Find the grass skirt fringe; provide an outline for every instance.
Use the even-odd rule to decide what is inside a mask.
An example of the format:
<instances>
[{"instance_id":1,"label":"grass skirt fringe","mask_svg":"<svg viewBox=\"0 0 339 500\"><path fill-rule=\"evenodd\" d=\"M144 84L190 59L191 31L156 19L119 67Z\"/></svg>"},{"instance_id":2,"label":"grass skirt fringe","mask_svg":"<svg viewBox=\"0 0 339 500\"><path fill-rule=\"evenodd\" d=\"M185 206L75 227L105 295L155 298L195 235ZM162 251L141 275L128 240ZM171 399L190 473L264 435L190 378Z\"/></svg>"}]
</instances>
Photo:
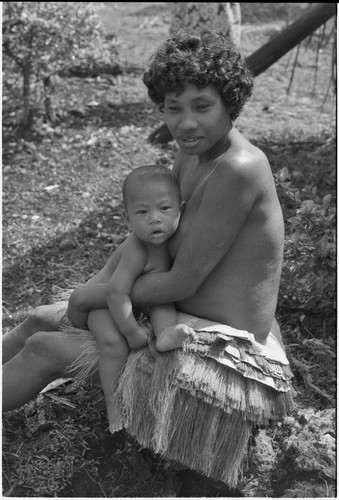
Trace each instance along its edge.
<instances>
[{"instance_id":1,"label":"grass skirt fringe","mask_svg":"<svg viewBox=\"0 0 339 500\"><path fill-rule=\"evenodd\" d=\"M247 456L250 437L254 426L267 424L272 420L281 419L293 409L291 378L292 374L287 361L270 359L260 352L260 346L245 340L224 336L218 337L218 332L199 331L199 342L187 342L183 349L178 349L165 353L156 351L152 337L147 348L131 351L120 379L116 397L123 410L127 430L143 447L151 449L165 458L233 487L237 486L238 479ZM98 370L99 350L93 335L88 330L80 330L71 326L65 314L60 326L66 335L80 336L85 345L83 352L68 368L68 372L80 382L85 382ZM70 290L59 295L59 300L68 300Z\"/></svg>"},{"instance_id":2,"label":"grass skirt fringe","mask_svg":"<svg viewBox=\"0 0 339 500\"><path fill-rule=\"evenodd\" d=\"M197 471L213 479L222 481L231 487L236 487L248 449L250 436L255 425L265 425L274 419L280 419L291 411L293 407L290 378L292 377L288 366L278 371L274 363L271 371L276 378L284 383L282 390L277 390L257 380L257 375L253 378L246 377L243 372L247 366L250 373L254 366L244 364L239 371L223 365L208 355L205 342L203 348L204 354L196 352L199 348L186 345L184 349L179 349L165 353L156 352L153 339L148 347L131 352L120 380L116 396L123 410L127 430L143 447L151 449L165 458ZM90 332L68 327L67 334L80 335L86 337L86 347L82 354L69 368L69 372L84 382L98 367L98 349L94 339ZM269 362L265 362L263 367L257 368L268 373ZM215 345L210 348L216 355Z\"/></svg>"}]
</instances>

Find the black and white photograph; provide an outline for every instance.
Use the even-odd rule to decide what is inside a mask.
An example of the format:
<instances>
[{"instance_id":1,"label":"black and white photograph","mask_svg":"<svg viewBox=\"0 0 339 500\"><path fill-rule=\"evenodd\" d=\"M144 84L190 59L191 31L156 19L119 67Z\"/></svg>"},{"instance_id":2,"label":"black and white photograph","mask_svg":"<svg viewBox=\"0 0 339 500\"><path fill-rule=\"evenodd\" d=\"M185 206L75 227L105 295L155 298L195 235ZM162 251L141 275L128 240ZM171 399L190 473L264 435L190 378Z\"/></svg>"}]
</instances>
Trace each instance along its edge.
<instances>
[{"instance_id":1,"label":"black and white photograph","mask_svg":"<svg viewBox=\"0 0 339 500\"><path fill-rule=\"evenodd\" d=\"M2 3L2 498L206 498L336 498L337 288L337 3L89 2L14 2Z\"/></svg>"}]
</instances>

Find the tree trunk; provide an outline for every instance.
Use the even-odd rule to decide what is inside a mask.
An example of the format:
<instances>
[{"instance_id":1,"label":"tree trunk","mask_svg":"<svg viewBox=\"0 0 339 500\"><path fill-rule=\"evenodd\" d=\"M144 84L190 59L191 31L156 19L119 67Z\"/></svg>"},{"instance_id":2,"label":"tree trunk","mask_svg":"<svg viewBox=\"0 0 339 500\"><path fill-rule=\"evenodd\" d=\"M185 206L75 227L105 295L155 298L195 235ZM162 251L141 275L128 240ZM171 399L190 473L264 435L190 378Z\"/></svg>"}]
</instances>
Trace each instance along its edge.
<instances>
[{"instance_id":1,"label":"tree trunk","mask_svg":"<svg viewBox=\"0 0 339 500\"><path fill-rule=\"evenodd\" d=\"M318 28L325 23L332 17L336 15L337 3L316 3L296 21L282 31L271 40L256 51L246 59L248 65L254 76L257 76L263 72ZM164 143L170 142L173 138L166 125L164 123L148 137L151 142Z\"/></svg>"},{"instance_id":2,"label":"tree trunk","mask_svg":"<svg viewBox=\"0 0 339 500\"><path fill-rule=\"evenodd\" d=\"M196 31L209 30L213 29L219 32L231 43L236 46L240 46L241 32L241 12L240 3L220 2L210 3L212 2L174 2L172 10L172 17L170 29L170 35L182 28L189 28Z\"/></svg>"},{"instance_id":3,"label":"tree trunk","mask_svg":"<svg viewBox=\"0 0 339 500\"><path fill-rule=\"evenodd\" d=\"M31 63L29 58L24 61L22 72L23 70L23 116L21 125L24 130L28 130L31 128L32 124L33 117L30 100L30 95L31 89L30 85L31 75Z\"/></svg>"},{"instance_id":4,"label":"tree trunk","mask_svg":"<svg viewBox=\"0 0 339 500\"><path fill-rule=\"evenodd\" d=\"M56 122L55 108L54 101L53 96L54 98L54 87L55 85L54 80L55 76L49 75L51 76L48 76L43 79L44 93L44 100L46 119L53 124Z\"/></svg>"}]
</instances>

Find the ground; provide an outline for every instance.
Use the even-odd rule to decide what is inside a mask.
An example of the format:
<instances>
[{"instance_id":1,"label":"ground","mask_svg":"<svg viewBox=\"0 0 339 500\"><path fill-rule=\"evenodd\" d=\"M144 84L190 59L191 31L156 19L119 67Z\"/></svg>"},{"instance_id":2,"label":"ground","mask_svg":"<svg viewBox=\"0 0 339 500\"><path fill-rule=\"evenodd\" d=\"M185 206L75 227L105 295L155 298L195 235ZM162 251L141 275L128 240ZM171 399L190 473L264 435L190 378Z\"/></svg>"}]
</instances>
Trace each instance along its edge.
<instances>
[{"instance_id":1,"label":"ground","mask_svg":"<svg viewBox=\"0 0 339 500\"><path fill-rule=\"evenodd\" d=\"M159 145L148 142L148 136L161 122L161 115L149 101L141 80L142 71L152 51L168 34L171 4L159 2L106 2L103 22L118 50L121 65L129 70L116 78L104 75L95 79L59 79L56 93L60 123L56 127L39 120L30 138L16 133L12 126L18 114L4 115L3 150L3 325L5 333L37 305L51 302L55 293L87 279L99 269L127 232L120 201L121 180L134 166L150 163L171 165L176 151L175 143ZM20 410L4 415L3 452L3 496L88 496L133 497L175 496L178 489L178 476L168 465L145 452L130 438L108 436L102 393L98 386L79 388L71 382L43 394ZM255 79L255 92L237 122L238 128L267 154L274 174L287 167L294 187L302 191L307 188L313 197L335 196L335 100L331 91L327 92L331 73L330 46L321 49L317 63L317 37L313 37L307 48L302 47L295 65L296 48ZM324 261L304 275L294 278L288 244L281 293L277 312L294 374L298 405L320 409L333 407L335 399L335 310L331 290L325 292L327 271ZM242 55L248 56L294 19L308 4L282 4L242 3ZM286 191L279 190L286 220L295 209L286 199ZM310 281L320 283L314 304Z\"/></svg>"}]
</instances>

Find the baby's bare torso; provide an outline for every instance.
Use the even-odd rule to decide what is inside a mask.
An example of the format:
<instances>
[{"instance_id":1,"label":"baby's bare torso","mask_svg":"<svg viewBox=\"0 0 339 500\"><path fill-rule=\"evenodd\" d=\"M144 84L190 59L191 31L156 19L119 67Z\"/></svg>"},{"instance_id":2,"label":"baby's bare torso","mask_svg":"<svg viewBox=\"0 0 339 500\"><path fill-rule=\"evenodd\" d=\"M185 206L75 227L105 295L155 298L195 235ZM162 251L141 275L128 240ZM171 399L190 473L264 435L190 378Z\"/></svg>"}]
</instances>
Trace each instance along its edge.
<instances>
[{"instance_id":1,"label":"baby's bare torso","mask_svg":"<svg viewBox=\"0 0 339 500\"><path fill-rule=\"evenodd\" d=\"M257 168L261 187L254 203L229 248L207 277L193 297L181 301L176 304L177 309L187 313L211 319L254 333L259 338L265 338L270 330L275 312L279 287L283 252L284 230L283 219L280 204L278 200L271 171L267 161L257 161L262 154L248 142L235 130L230 136L230 148L222 156L223 168L227 168L235 154L245 154L255 159L253 168ZM178 230L170 242L170 250L173 257L196 217L203 202L207 184L214 167L207 164L200 168L197 157L187 156L179 167L180 180L182 192L186 205ZM223 217L222 213L216 213L215 217Z\"/></svg>"},{"instance_id":2,"label":"baby's bare torso","mask_svg":"<svg viewBox=\"0 0 339 500\"><path fill-rule=\"evenodd\" d=\"M143 242L132 232L131 232L120 246L115 251L111 258L112 267L113 271L118 265L123 254L127 252L134 261L137 260L140 264L140 275L152 272L168 271L170 268L171 257L169 252L168 241L158 245L148 245Z\"/></svg>"}]
</instances>

